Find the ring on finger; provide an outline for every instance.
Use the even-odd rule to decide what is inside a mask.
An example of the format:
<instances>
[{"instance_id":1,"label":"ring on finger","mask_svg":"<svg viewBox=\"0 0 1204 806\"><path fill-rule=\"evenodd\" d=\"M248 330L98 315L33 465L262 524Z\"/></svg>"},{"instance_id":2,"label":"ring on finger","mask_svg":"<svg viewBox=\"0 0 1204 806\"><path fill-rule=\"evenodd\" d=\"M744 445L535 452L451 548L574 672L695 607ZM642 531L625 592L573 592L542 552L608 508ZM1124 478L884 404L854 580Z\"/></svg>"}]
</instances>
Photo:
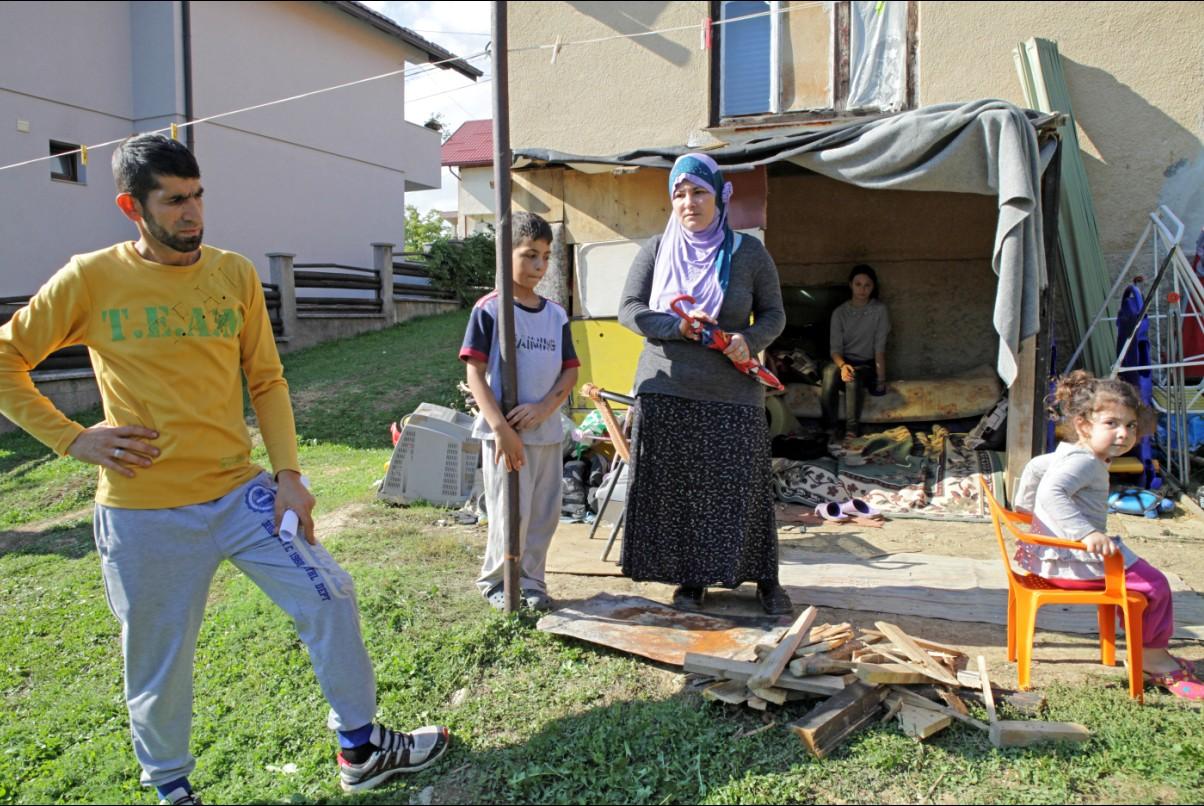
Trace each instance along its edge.
<instances>
[{"instance_id":1,"label":"ring on finger","mask_svg":"<svg viewBox=\"0 0 1204 806\"><path fill-rule=\"evenodd\" d=\"M123 450L119 447L115 447L113 450L113 457L115 460L119 460L123 454Z\"/></svg>"}]
</instances>

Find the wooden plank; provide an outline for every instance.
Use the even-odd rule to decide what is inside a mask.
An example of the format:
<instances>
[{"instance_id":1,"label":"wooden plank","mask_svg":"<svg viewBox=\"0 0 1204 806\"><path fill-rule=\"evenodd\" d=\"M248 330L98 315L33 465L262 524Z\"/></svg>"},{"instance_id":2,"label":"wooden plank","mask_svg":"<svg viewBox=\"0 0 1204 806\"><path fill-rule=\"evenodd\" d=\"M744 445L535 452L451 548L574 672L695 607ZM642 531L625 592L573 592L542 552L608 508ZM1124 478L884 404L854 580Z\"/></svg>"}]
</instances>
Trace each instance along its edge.
<instances>
[{"instance_id":1,"label":"wooden plank","mask_svg":"<svg viewBox=\"0 0 1204 806\"><path fill-rule=\"evenodd\" d=\"M802 639L808 632L817 615L817 609L813 606L807 608L798 618L783 637L774 652L760 662L757 670L749 680L749 686L753 688L766 688L773 685L786 667Z\"/></svg>"},{"instance_id":2,"label":"wooden plank","mask_svg":"<svg viewBox=\"0 0 1204 806\"><path fill-rule=\"evenodd\" d=\"M909 685L926 683L929 679L927 675L908 666L897 664L872 664L864 663L857 665L854 671L860 681L871 685L884 684L894 684Z\"/></svg>"},{"instance_id":3,"label":"wooden plank","mask_svg":"<svg viewBox=\"0 0 1204 806\"><path fill-rule=\"evenodd\" d=\"M987 711L990 723L994 723L998 721L994 698L987 671L985 656L979 655L977 659L984 705Z\"/></svg>"},{"instance_id":4,"label":"wooden plank","mask_svg":"<svg viewBox=\"0 0 1204 806\"><path fill-rule=\"evenodd\" d=\"M851 637L851 633L842 637L838 637L827 639L821 641L797 648L794 653L794 657L805 657L811 655L827 652L831 650L839 648L849 641Z\"/></svg>"},{"instance_id":5,"label":"wooden plank","mask_svg":"<svg viewBox=\"0 0 1204 806\"><path fill-rule=\"evenodd\" d=\"M1036 380L1036 356L1037 340L1035 334L1019 342L1016 358L1017 375L1008 390L1008 408L1006 446L1007 461L1005 475L1005 487L1010 501L1022 469L1033 456L1034 426L1034 413L1039 410L1037 402L1044 393L1044 388Z\"/></svg>"},{"instance_id":6,"label":"wooden plank","mask_svg":"<svg viewBox=\"0 0 1204 806\"><path fill-rule=\"evenodd\" d=\"M760 697L752 696L746 701L746 705L750 708L759 711L768 711L768 702Z\"/></svg>"},{"instance_id":7,"label":"wooden plank","mask_svg":"<svg viewBox=\"0 0 1204 806\"><path fill-rule=\"evenodd\" d=\"M685 657L683 668L685 672L695 672L737 681L748 683L758 668L758 663L739 661L689 652ZM806 692L822 696L834 694L846 688L849 681L842 677L833 675L818 675L802 678L787 674L781 674L775 684L777 687Z\"/></svg>"},{"instance_id":8,"label":"wooden plank","mask_svg":"<svg viewBox=\"0 0 1204 806\"><path fill-rule=\"evenodd\" d=\"M563 182L564 213L569 242L577 244L614 240L641 240L662 232L671 211L671 205L667 189L668 169L641 169L635 172L615 174L611 171L587 174L576 170L565 171Z\"/></svg>"},{"instance_id":9,"label":"wooden plank","mask_svg":"<svg viewBox=\"0 0 1204 806\"><path fill-rule=\"evenodd\" d=\"M903 704L898 715L899 721L905 735L919 740L923 740L948 727L952 724L952 717L923 708L908 704Z\"/></svg>"},{"instance_id":10,"label":"wooden plank","mask_svg":"<svg viewBox=\"0 0 1204 806\"><path fill-rule=\"evenodd\" d=\"M783 705L790 702L811 698L815 696L809 693L795 690L784 689L777 687L769 688L749 688L753 695L760 698L778 705Z\"/></svg>"},{"instance_id":11,"label":"wooden plank","mask_svg":"<svg viewBox=\"0 0 1204 806\"><path fill-rule=\"evenodd\" d=\"M973 718L959 713L953 709L935 702L911 691L904 687L891 685L890 690L902 699L904 703L918 707L925 708L949 715L953 718L986 732L990 732L990 726Z\"/></svg>"},{"instance_id":12,"label":"wooden plank","mask_svg":"<svg viewBox=\"0 0 1204 806\"><path fill-rule=\"evenodd\" d=\"M749 696L749 690L743 682L735 681L721 681L710 686L703 690L702 694L703 698L709 701L717 701L734 705L739 705L745 703Z\"/></svg>"},{"instance_id":13,"label":"wooden plank","mask_svg":"<svg viewBox=\"0 0 1204 806\"><path fill-rule=\"evenodd\" d=\"M538 214L550 223L562 221L565 215L564 202L564 176L567 169L562 167L513 171L511 175L512 181L512 209L526 211Z\"/></svg>"},{"instance_id":14,"label":"wooden plank","mask_svg":"<svg viewBox=\"0 0 1204 806\"><path fill-rule=\"evenodd\" d=\"M909 636L915 644L926 650L931 650L956 656L966 654L962 650L957 647L936 642L916 636ZM885 639L886 635L881 631L868 628L864 628L860 631L863 637L873 637L879 640Z\"/></svg>"},{"instance_id":15,"label":"wooden plank","mask_svg":"<svg viewBox=\"0 0 1204 806\"><path fill-rule=\"evenodd\" d=\"M848 735L873 719L882 701L889 691L884 687L873 687L857 682L821 703L801 718L788 726L817 758L821 758L833 751Z\"/></svg>"},{"instance_id":16,"label":"wooden plank","mask_svg":"<svg viewBox=\"0 0 1204 806\"><path fill-rule=\"evenodd\" d=\"M964 687L978 690L981 686L981 680L978 672L967 670L962 670L957 673L958 682Z\"/></svg>"},{"instance_id":17,"label":"wooden plank","mask_svg":"<svg viewBox=\"0 0 1204 806\"><path fill-rule=\"evenodd\" d=\"M926 651L918 646L914 640L894 624L880 620L875 626L886 636L915 663L933 678L941 682L955 687L959 685L958 680L951 673L935 660L928 655Z\"/></svg>"},{"instance_id":18,"label":"wooden plank","mask_svg":"<svg viewBox=\"0 0 1204 806\"><path fill-rule=\"evenodd\" d=\"M1002 720L993 723L989 729L989 737L992 745L999 748L1012 747L1025 747L1040 743L1060 741L1079 743L1088 741L1091 736L1090 730L1079 723L1061 722Z\"/></svg>"}]
</instances>

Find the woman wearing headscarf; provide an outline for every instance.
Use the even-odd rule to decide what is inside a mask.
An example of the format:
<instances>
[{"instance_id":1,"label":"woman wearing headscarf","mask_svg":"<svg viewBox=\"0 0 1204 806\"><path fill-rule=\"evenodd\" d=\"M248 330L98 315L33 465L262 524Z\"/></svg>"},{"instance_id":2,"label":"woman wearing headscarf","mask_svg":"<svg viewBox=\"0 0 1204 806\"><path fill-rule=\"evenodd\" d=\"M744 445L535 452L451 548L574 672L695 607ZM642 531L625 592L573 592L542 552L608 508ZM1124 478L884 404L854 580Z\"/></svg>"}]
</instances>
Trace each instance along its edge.
<instances>
[{"instance_id":1,"label":"woman wearing headscarf","mask_svg":"<svg viewBox=\"0 0 1204 806\"><path fill-rule=\"evenodd\" d=\"M742 360L765 349L783 331L785 316L776 266L760 241L731 231L727 214L732 187L710 156L688 153L677 160L668 178L672 212L663 234L649 239L635 259L626 283L618 319L646 339L635 374L636 416L632 439L632 479L627 495L622 558L623 573L634 580L675 583L674 604L682 609L701 609L707 586L732 588L755 581L761 606L772 615L792 612L791 602L779 583L777 542L771 484L770 448L762 385L733 367L732 360ZM703 347L687 321L674 314L670 303L682 295L692 296L691 316L716 324L733 336L725 353Z\"/></svg>"}]
</instances>

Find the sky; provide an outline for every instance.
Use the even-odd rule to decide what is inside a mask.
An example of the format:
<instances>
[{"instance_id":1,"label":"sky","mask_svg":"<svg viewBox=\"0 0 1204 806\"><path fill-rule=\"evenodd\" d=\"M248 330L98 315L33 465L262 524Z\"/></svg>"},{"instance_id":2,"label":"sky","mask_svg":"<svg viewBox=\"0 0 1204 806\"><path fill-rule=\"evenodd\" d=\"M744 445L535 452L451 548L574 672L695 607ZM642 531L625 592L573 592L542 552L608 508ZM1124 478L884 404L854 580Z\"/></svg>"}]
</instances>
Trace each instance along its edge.
<instances>
[{"instance_id":1,"label":"sky","mask_svg":"<svg viewBox=\"0 0 1204 806\"><path fill-rule=\"evenodd\" d=\"M407 2L368 0L364 4L458 56L466 58L483 51L490 40L491 14L492 3L487 0L457 0L453 2L437 2L430 0ZM433 115L439 115L448 132L453 132L465 121L492 117L492 87L490 58L483 57L470 62L486 74L474 83L457 71L438 69L407 79L405 117L411 122L423 124ZM421 212L433 209L449 211L457 208L456 181L445 167L441 170L442 187L436 190L406 193L406 204L415 206Z\"/></svg>"}]
</instances>

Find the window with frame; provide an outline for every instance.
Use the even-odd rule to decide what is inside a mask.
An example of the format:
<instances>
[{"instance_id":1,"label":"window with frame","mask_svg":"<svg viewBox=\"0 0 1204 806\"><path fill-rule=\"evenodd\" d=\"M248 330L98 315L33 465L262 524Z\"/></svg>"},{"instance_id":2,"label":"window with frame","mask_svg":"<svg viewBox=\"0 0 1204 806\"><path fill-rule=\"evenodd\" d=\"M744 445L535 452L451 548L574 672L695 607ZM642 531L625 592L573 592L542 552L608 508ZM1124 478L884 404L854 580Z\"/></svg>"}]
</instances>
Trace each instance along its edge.
<instances>
[{"instance_id":1,"label":"window with frame","mask_svg":"<svg viewBox=\"0 0 1204 806\"><path fill-rule=\"evenodd\" d=\"M70 183L85 184L86 170L80 159L80 145L51 140L49 144L49 155L55 158L51 160L51 179Z\"/></svg>"},{"instance_id":2,"label":"window with frame","mask_svg":"<svg viewBox=\"0 0 1204 806\"><path fill-rule=\"evenodd\" d=\"M784 115L801 117L892 112L915 106L915 46L916 12L914 0L851 1L794 3L760 0L723 0L712 5L719 20L717 53L713 58L714 80L714 122Z\"/></svg>"}]
</instances>

